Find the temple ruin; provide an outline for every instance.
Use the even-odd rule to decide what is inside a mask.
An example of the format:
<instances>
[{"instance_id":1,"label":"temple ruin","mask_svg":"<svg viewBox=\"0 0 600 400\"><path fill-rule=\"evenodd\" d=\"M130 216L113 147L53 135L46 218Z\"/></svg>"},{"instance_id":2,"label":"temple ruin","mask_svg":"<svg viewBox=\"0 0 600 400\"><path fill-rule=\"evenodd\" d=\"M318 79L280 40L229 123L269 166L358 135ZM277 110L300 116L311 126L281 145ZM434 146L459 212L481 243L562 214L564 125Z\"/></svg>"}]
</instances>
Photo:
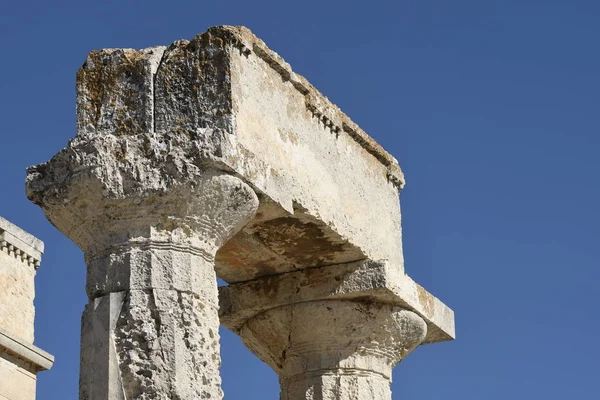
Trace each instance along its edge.
<instances>
[{"instance_id":1,"label":"temple ruin","mask_svg":"<svg viewBox=\"0 0 600 400\"><path fill-rule=\"evenodd\" d=\"M81 336L80 400L179 399L222 399L218 328L222 324L240 336L250 350L279 374L282 400L367 399L390 400L391 369L419 345L454 339L454 312L407 276L404 270L399 193L405 182L399 163L341 111L245 27L218 26L189 40L141 50L107 49L91 52L77 75L77 136L50 161L28 169L26 186L29 199L41 207L50 222L82 249L87 267L87 305L83 314ZM229 285L217 288L217 277Z\"/></svg>"}]
</instances>

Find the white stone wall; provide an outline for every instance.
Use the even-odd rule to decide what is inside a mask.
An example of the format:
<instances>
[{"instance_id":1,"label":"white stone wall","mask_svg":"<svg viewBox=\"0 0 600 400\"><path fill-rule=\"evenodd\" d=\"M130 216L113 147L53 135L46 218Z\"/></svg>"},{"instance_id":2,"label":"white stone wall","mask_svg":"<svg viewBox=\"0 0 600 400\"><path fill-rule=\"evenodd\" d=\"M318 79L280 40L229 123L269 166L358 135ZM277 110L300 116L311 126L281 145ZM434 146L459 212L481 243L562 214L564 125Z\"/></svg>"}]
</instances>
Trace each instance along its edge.
<instances>
[{"instance_id":1,"label":"white stone wall","mask_svg":"<svg viewBox=\"0 0 600 400\"><path fill-rule=\"evenodd\" d=\"M0 400L34 400L36 396L36 372L51 368L53 361L52 356L33 345L34 337L34 320L35 314L34 303L35 291L34 280L43 250L43 243L39 240L6 220L0 216Z\"/></svg>"},{"instance_id":2,"label":"white stone wall","mask_svg":"<svg viewBox=\"0 0 600 400\"><path fill-rule=\"evenodd\" d=\"M278 177L260 188L283 205L295 203L302 207L309 215L316 216L344 238L348 238L371 260L387 259L400 271L404 271L398 187L387 180L388 168L362 145L341 129L341 113L330 102L322 106L323 111L330 109L332 121L319 118L319 111L307 108L307 96L302 93L289 81L284 81L280 73L259 56L255 54L245 56L234 50L231 54L232 94L238 144L261 164L269 166ZM344 259L340 256L322 263L329 264L351 261L364 257ZM260 187L250 172L248 178Z\"/></svg>"},{"instance_id":3,"label":"white stone wall","mask_svg":"<svg viewBox=\"0 0 600 400\"><path fill-rule=\"evenodd\" d=\"M17 365L0 357L0 400L31 400L35 399L36 389L36 375Z\"/></svg>"},{"instance_id":4,"label":"white stone wall","mask_svg":"<svg viewBox=\"0 0 600 400\"><path fill-rule=\"evenodd\" d=\"M34 303L35 291L34 286L35 268L24 261L20 257L15 255L15 251L4 247L0 252L0 326L9 333L28 342L33 343L34 339Z\"/></svg>"}]
</instances>

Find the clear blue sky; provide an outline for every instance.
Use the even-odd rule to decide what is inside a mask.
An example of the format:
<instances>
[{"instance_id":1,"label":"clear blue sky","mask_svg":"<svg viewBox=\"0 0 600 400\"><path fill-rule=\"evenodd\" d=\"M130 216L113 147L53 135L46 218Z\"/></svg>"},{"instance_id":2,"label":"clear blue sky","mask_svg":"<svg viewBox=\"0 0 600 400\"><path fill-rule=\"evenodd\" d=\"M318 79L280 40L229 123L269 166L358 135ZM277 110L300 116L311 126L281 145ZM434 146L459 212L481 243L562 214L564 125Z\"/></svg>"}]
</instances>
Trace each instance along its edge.
<instances>
[{"instance_id":1,"label":"clear blue sky","mask_svg":"<svg viewBox=\"0 0 600 400\"><path fill-rule=\"evenodd\" d=\"M214 24L246 25L339 106L399 160L409 182L401 193L406 269L411 276L456 311L457 341L420 347L394 371L393 391L395 399L439 399L474 400L598 398L600 307L600 112L600 1L471 0L323 1L94 1L5 1L0 2L0 214L45 241L46 251L37 279L36 344L57 356L53 370L39 374L38 400L77 399L80 314L86 301L84 293L85 267L81 251L47 222L40 209L29 203L24 194L25 167L50 159L75 133L75 74L90 50L108 47L142 48L191 37ZM277 376L243 347L232 333L222 332L223 384L227 399L277 399Z\"/></svg>"}]
</instances>

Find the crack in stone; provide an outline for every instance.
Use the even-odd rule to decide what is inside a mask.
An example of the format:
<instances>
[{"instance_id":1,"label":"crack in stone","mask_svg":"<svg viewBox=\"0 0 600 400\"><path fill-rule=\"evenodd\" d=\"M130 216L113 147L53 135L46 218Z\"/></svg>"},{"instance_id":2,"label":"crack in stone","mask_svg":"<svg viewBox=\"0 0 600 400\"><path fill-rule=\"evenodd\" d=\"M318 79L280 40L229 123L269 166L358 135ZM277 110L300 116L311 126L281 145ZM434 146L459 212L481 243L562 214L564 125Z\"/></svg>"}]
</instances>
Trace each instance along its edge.
<instances>
[{"instance_id":1,"label":"crack in stone","mask_svg":"<svg viewBox=\"0 0 600 400\"><path fill-rule=\"evenodd\" d=\"M161 58L155 71L152 72L152 83L151 87L152 93L152 121L151 125L153 133L156 133L156 81L158 74L161 69L164 60L166 55L166 49L163 49L162 53Z\"/></svg>"}]
</instances>

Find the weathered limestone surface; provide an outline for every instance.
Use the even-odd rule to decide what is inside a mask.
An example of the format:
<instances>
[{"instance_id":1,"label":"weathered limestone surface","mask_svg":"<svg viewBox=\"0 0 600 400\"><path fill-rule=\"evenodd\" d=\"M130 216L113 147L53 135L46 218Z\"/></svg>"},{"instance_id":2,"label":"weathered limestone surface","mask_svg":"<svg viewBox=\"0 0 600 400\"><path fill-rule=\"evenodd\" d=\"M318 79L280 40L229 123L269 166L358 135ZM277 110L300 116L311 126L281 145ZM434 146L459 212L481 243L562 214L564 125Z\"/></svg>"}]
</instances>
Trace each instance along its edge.
<instances>
[{"instance_id":1,"label":"weathered limestone surface","mask_svg":"<svg viewBox=\"0 0 600 400\"><path fill-rule=\"evenodd\" d=\"M454 339L454 316L451 310L405 275L390 267L386 262L362 261L354 263L307 269L230 285L219 288L221 323L240 335L245 344L262 360L269 364L280 376L281 400L304 399L391 399L390 385L392 368L420 344Z\"/></svg>"},{"instance_id":2,"label":"weathered limestone surface","mask_svg":"<svg viewBox=\"0 0 600 400\"><path fill-rule=\"evenodd\" d=\"M399 272L385 261L374 262L369 260L346 264L307 269L225 286L219 288L220 307L219 311L222 325L238 333L247 321L272 309L306 302L326 300L347 300L373 302L404 308L417 314L427 323L427 334L422 343L434 343L453 339L455 335L454 314L452 310L417 284L405 274Z\"/></svg>"},{"instance_id":3,"label":"weathered limestone surface","mask_svg":"<svg viewBox=\"0 0 600 400\"><path fill-rule=\"evenodd\" d=\"M42 242L0 216L0 399L17 400L34 400L36 396L36 374L40 371L50 369L53 363L53 357L47 353L33 345L34 337L34 321L35 313L33 301L35 294L34 281L36 270L39 266L44 247Z\"/></svg>"},{"instance_id":4,"label":"weathered limestone surface","mask_svg":"<svg viewBox=\"0 0 600 400\"><path fill-rule=\"evenodd\" d=\"M73 174L59 170L64 164L55 160L37 170L39 180L32 181L31 185L40 185L43 190L30 192L31 196L42 204L50 220L83 249L88 268L87 290L90 301L83 315L82 323L80 399L155 399L222 398L218 370L220 364L218 336L219 320L214 258L218 247L253 217L258 201L253 191L237 178L209 169L190 166L172 181L165 179L166 172L148 175L145 190L140 182L133 188L102 174L88 173ZM102 147L91 147L98 158L107 157L99 164L117 173L126 174ZM139 158L140 167L156 160ZM63 173L58 182L50 180L58 173Z\"/></svg>"},{"instance_id":5,"label":"weathered limestone surface","mask_svg":"<svg viewBox=\"0 0 600 400\"><path fill-rule=\"evenodd\" d=\"M245 29L238 29L241 50L231 54L231 88L238 143L246 158L241 166L238 156L229 157L228 161L236 170L240 170L271 198L287 210L293 210L293 217L285 215L249 226L244 232L258 237L279 255L276 264L259 260L252 266L259 269L262 264L274 264L276 272L287 272L298 268L337 264L365 258L376 259L388 259L399 270L404 271L402 254L398 190L404 179L396 161L365 134L344 114L316 90L302 77L294 73L289 65ZM268 166L269 175L256 177L262 169L262 165ZM222 269L235 267L224 262ZM251 276L266 275L261 270Z\"/></svg>"},{"instance_id":6,"label":"weathered limestone surface","mask_svg":"<svg viewBox=\"0 0 600 400\"><path fill-rule=\"evenodd\" d=\"M217 250L253 217L259 202L254 191L238 178L220 171L214 161L220 154L219 144L212 134L193 131L165 133L155 127L154 82L164 48L159 47L140 51L113 49L92 52L78 75L78 136L49 162L30 169L27 186L30 199L43 208L49 220L84 251L88 269L87 290L90 301L82 317L82 364L80 382L80 399L121 399L222 398L219 369L218 306L214 260Z\"/></svg>"},{"instance_id":7,"label":"weathered limestone surface","mask_svg":"<svg viewBox=\"0 0 600 400\"><path fill-rule=\"evenodd\" d=\"M108 49L91 52L78 75L78 138L71 143L72 149L82 146L84 142L100 146L129 172L111 177L136 187L138 180L147 184L148 169L138 166L134 154L153 153L153 158L167 161L175 153L181 153L190 165L210 165L241 177L256 190L261 200L256 218L223 247L217 256L217 274L230 283L301 268L350 262L365 258L390 260L396 268L403 270L398 189L404 181L396 160L383 150L347 117L245 28L215 27L189 41L178 41L167 47L157 47L139 51L128 49ZM100 160L77 161L79 168L96 168Z\"/></svg>"},{"instance_id":8,"label":"weathered limestone surface","mask_svg":"<svg viewBox=\"0 0 600 400\"><path fill-rule=\"evenodd\" d=\"M389 305L366 302L337 300L307 302L276 308L252 318L241 328L240 335L245 344L258 356L280 374L281 400L308 399L312 400L359 399L391 399L390 385L392 368L405 357L425 339L427 328L425 322L413 312Z\"/></svg>"},{"instance_id":9,"label":"weathered limestone surface","mask_svg":"<svg viewBox=\"0 0 600 400\"><path fill-rule=\"evenodd\" d=\"M34 318L35 314L33 301L35 294L34 280L37 266L39 265L43 248L43 243L0 216L0 327L14 335L31 343L34 341Z\"/></svg>"},{"instance_id":10,"label":"weathered limestone surface","mask_svg":"<svg viewBox=\"0 0 600 400\"><path fill-rule=\"evenodd\" d=\"M48 219L86 253L88 302L82 318L81 399L221 399L218 345L219 308L216 275L232 285L221 290L221 322L241 335L247 345L280 374L283 399L390 399L389 382L393 366L420 344L451 340L454 336L453 312L404 274L398 190L405 184L398 162L246 28L220 26L188 40L142 50L106 49L91 52L77 76L77 136L49 162L28 169L27 196L43 209Z\"/></svg>"}]
</instances>

